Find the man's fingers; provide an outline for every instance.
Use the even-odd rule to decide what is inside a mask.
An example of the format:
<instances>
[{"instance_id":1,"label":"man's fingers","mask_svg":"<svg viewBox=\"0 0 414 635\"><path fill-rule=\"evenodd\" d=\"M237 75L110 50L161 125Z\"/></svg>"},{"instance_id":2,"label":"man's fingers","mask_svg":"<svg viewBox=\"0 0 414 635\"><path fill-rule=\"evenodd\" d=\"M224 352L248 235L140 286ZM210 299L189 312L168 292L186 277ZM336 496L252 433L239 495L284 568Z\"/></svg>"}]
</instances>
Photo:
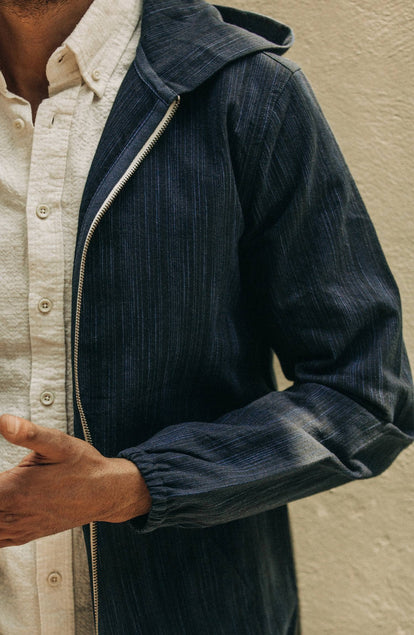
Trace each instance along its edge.
<instances>
[{"instance_id":1,"label":"man's fingers","mask_svg":"<svg viewBox=\"0 0 414 635\"><path fill-rule=\"evenodd\" d=\"M17 445L22 445L26 440L30 440L36 436L35 431L35 427L33 423L23 418L8 414L0 415L0 433L8 440Z\"/></svg>"},{"instance_id":2,"label":"man's fingers","mask_svg":"<svg viewBox=\"0 0 414 635\"><path fill-rule=\"evenodd\" d=\"M44 456L50 457L51 459L60 457L69 447L70 437L59 431L43 427L35 424L28 420L9 414L4 414L0 416L0 433L9 442L32 450Z\"/></svg>"}]
</instances>

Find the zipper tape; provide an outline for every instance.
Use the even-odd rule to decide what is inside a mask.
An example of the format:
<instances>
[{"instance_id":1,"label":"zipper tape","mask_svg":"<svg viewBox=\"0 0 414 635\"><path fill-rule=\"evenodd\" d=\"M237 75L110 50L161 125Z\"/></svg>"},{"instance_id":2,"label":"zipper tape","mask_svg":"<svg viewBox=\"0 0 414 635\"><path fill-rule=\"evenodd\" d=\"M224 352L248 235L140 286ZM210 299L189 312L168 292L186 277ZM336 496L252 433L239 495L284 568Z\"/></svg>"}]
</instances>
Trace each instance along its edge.
<instances>
[{"instance_id":1,"label":"zipper tape","mask_svg":"<svg viewBox=\"0 0 414 635\"><path fill-rule=\"evenodd\" d=\"M90 242L97 226L121 190L136 171L164 133L175 114L180 104L180 96L177 96L168 108L162 119L140 150L124 174L111 191L97 213L89 229L83 248L81 259L75 317L74 350L74 377L76 402L81 421L84 437L89 444L93 445L93 442L81 401L78 370L80 318L86 258ZM92 575L93 604L95 620L95 634L99 634L99 595L97 561L97 523L93 521L90 525L90 540Z\"/></svg>"}]
</instances>

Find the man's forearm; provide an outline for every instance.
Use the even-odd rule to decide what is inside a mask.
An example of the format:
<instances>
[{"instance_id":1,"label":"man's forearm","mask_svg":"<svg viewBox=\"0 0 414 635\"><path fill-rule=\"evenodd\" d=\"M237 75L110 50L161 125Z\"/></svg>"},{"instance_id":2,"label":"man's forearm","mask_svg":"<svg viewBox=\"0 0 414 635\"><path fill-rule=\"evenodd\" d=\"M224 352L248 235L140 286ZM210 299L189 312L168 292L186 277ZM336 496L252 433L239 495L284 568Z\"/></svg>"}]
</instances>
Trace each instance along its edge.
<instances>
[{"instance_id":1,"label":"man's forearm","mask_svg":"<svg viewBox=\"0 0 414 635\"><path fill-rule=\"evenodd\" d=\"M136 466L127 459L105 457L85 441L71 437L59 431L36 425L29 421L10 415L2 415L0 419L0 432L9 442L33 450L17 466L0 474L0 547L20 545L35 539L96 521L119 523L149 512L151 505L151 498L144 480Z\"/></svg>"}]
</instances>

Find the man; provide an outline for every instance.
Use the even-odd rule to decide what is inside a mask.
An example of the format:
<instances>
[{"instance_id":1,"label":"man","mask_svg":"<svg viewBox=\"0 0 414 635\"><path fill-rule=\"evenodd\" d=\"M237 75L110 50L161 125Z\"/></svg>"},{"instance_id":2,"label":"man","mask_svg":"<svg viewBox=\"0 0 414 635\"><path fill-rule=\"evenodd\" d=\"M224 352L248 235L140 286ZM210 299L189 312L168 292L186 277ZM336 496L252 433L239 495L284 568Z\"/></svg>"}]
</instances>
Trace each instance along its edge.
<instances>
[{"instance_id":1,"label":"man","mask_svg":"<svg viewBox=\"0 0 414 635\"><path fill-rule=\"evenodd\" d=\"M211 6L200 0L89 1L4 0L0 4L1 239L3 304L1 337L0 396L2 446L0 529L2 590L0 632L87 633L91 628L82 554L76 528L84 524L97 633L212 634L285 634L299 632L298 605L286 503L356 479L373 476L384 470L413 437L412 383L402 340L398 293L359 195L308 84L297 66L280 57L293 41L289 28L262 17ZM277 393L271 367L272 348L294 387Z\"/></svg>"}]
</instances>

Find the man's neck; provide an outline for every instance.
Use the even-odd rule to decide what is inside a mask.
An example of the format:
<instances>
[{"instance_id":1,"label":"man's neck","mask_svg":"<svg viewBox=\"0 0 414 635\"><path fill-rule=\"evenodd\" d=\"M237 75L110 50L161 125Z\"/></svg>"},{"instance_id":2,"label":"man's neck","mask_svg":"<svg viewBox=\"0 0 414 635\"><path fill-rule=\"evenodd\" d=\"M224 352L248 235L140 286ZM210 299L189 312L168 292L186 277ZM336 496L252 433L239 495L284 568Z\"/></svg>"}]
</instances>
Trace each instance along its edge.
<instances>
[{"instance_id":1,"label":"man's neck","mask_svg":"<svg viewBox=\"0 0 414 635\"><path fill-rule=\"evenodd\" d=\"M31 11L30 0L24 3L12 0L0 0L0 68L5 77L9 90L25 98L32 104L33 111L33 120L38 106L43 99L48 96L48 84L46 76L46 64L51 54L66 38L73 30L91 4L93 0L59 0L49 3L45 0L42 7L42 0L35 0Z\"/></svg>"}]
</instances>

